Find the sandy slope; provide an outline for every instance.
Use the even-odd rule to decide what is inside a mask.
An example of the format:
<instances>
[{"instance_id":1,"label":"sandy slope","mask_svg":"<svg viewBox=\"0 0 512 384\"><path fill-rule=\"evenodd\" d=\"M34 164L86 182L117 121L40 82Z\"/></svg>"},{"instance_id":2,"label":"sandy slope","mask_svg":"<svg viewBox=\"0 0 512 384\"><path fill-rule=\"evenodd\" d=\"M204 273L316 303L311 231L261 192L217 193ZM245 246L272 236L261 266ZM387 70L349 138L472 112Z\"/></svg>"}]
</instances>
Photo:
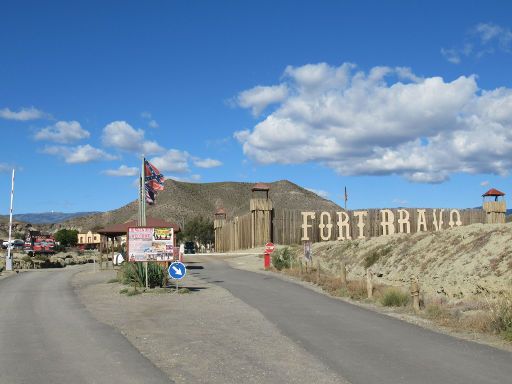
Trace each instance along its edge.
<instances>
[{"instance_id":1,"label":"sandy slope","mask_svg":"<svg viewBox=\"0 0 512 384\"><path fill-rule=\"evenodd\" d=\"M321 258L322 267L334 273L339 273L340 264L342 260L347 264L348 278L362 278L365 272L365 264L373 259L375 263L369 268L374 272L383 276L377 279L386 284L401 286L407 286L413 274L419 277L423 291L428 295L439 295L450 300L496 293L512 289L512 223L501 225L477 224L431 233L422 233L410 235L397 234L365 240L335 241L313 244L313 255ZM294 248L297 255L303 251L299 246Z\"/></svg>"}]
</instances>

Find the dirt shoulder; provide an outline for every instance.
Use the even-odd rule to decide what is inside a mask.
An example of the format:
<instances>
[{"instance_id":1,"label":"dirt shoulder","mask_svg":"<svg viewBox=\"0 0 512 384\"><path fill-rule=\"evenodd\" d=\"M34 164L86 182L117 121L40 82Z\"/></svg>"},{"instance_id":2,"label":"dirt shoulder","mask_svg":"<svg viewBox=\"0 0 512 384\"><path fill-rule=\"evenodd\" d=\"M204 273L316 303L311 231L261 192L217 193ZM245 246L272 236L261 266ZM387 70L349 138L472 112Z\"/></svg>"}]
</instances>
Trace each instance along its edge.
<instances>
[{"instance_id":1,"label":"dirt shoulder","mask_svg":"<svg viewBox=\"0 0 512 384\"><path fill-rule=\"evenodd\" d=\"M117 283L105 283L116 275L113 271L94 272L87 270L74 275L73 283L76 291L87 309L100 321L119 329L136 348L177 383L311 383L341 383L345 382L314 357L279 332L277 328L265 319L261 313L232 296L227 290L188 275L183 284L193 292L188 294L150 293L129 297L118 293L124 286Z\"/></svg>"}]
</instances>

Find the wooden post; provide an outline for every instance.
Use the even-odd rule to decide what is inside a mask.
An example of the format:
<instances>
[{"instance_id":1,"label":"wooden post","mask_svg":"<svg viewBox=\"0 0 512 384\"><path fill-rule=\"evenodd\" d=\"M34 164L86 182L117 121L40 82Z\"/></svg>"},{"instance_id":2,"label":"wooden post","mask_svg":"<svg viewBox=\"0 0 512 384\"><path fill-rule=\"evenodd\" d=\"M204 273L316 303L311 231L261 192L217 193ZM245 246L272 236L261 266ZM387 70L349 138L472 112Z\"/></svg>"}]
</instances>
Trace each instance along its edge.
<instances>
[{"instance_id":1,"label":"wooden post","mask_svg":"<svg viewBox=\"0 0 512 384\"><path fill-rule=\"evenodd\" d=\"M303 274L303 268L302 259L299 259L300 265L300 276L304 275Z\"/></svg>"},{"instance_id":2,"label":"wooden post","mask_svg":"<svg viewBox=\"0 0 512 384\"><path fill-rule=\"evenodd\" d=\"M413 308L415 312L419 312L420 311L419 298L419 284L418 279L416 276L412 276L411 279L410 293L411 293L413 305Z\"/></svg>"},{"instance_id":3,"label":"wooden post","mask_svg":"<svg viewBox=\"0 0 512 384\"><path fill-rule=\"evenodd\" d=\"M367 285L367 293L368 299L372 299L373 297L373 285L372 278L373 274L370 269L367 269L366 273Z\"/></svg>"},{"instance_id":4,"label":"wooden post","mask_svg":"<svg viewBox=\"0 0 512 384\"><path fill-rule=\"evenodd\" d=\"M317 259L317 268L316 279L317 285L320 285L320 278L321 272L320 261L321 260Z\"/></svg>"},{"instance_id":5,"label":"wooden post","mask_svg":"<svg viewBox=\"0 0 512 384\"><path fill-rule=\"evenodd\" d=\"M344 262L342 261L340 265L340 281L342 285L346 285L347 281L346 276L346 266Z\"/></svg>"}]
</instances>

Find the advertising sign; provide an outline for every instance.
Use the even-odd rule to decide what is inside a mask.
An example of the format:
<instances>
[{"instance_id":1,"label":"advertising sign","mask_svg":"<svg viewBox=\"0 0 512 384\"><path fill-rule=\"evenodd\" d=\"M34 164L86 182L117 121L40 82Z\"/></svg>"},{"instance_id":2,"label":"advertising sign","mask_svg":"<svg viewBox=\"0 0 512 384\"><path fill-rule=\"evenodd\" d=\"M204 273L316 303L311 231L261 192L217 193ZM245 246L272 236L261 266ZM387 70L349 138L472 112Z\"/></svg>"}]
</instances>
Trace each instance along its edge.
<instances>
[{"instance_id":1,"label":"advertising sign","mask_svg":"<svg viewBox=\"0 0 512 384\"><path fill-rule=\"evenodd\" d=\"M128 228L128 253L130 262L151 261L174 261L174 237L173 228L131 227L133 228Z\"/></svg>"}]
</instances>

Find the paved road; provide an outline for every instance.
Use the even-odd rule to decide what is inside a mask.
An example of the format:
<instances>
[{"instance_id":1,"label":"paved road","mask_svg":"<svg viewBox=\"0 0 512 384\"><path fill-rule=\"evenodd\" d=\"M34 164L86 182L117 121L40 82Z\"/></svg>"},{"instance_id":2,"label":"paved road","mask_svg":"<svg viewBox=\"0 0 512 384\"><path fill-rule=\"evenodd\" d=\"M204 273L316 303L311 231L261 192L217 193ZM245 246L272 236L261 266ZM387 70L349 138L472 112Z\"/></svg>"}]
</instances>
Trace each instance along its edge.
<instances>
[{"instance_id":1,"label":"paved road","mask_svg":"<svg viewBox=\"0 0 512 384\"><path fill-rule=\"evenodd\" d=\"M433 332L323 295L301 286L272 276L233 269L220 261L209 258L203 264L204 269L194 269L189 272L227 289L234 295L258 310L285 334L343 377L354 384L392 384L405 383L409 384L432 383L454 384L489 383L503 384L512 382L512 354L507 352Z\"/></svg>"},{"instance_id":2,"label":"paved road","mask_svg":"<svg viewBox=\"0 0 512 384\"><path fill-rule=\"evenodd\" d=\"M144 357L116 330L95 320L91 316L79 302L69 282L76 269L67 269L56 271L38 271L23 273L0 281L0 384L61 384L145 383L158 384L170 382L168 378L148 360Z\"/></svg>"}]
</instances>

